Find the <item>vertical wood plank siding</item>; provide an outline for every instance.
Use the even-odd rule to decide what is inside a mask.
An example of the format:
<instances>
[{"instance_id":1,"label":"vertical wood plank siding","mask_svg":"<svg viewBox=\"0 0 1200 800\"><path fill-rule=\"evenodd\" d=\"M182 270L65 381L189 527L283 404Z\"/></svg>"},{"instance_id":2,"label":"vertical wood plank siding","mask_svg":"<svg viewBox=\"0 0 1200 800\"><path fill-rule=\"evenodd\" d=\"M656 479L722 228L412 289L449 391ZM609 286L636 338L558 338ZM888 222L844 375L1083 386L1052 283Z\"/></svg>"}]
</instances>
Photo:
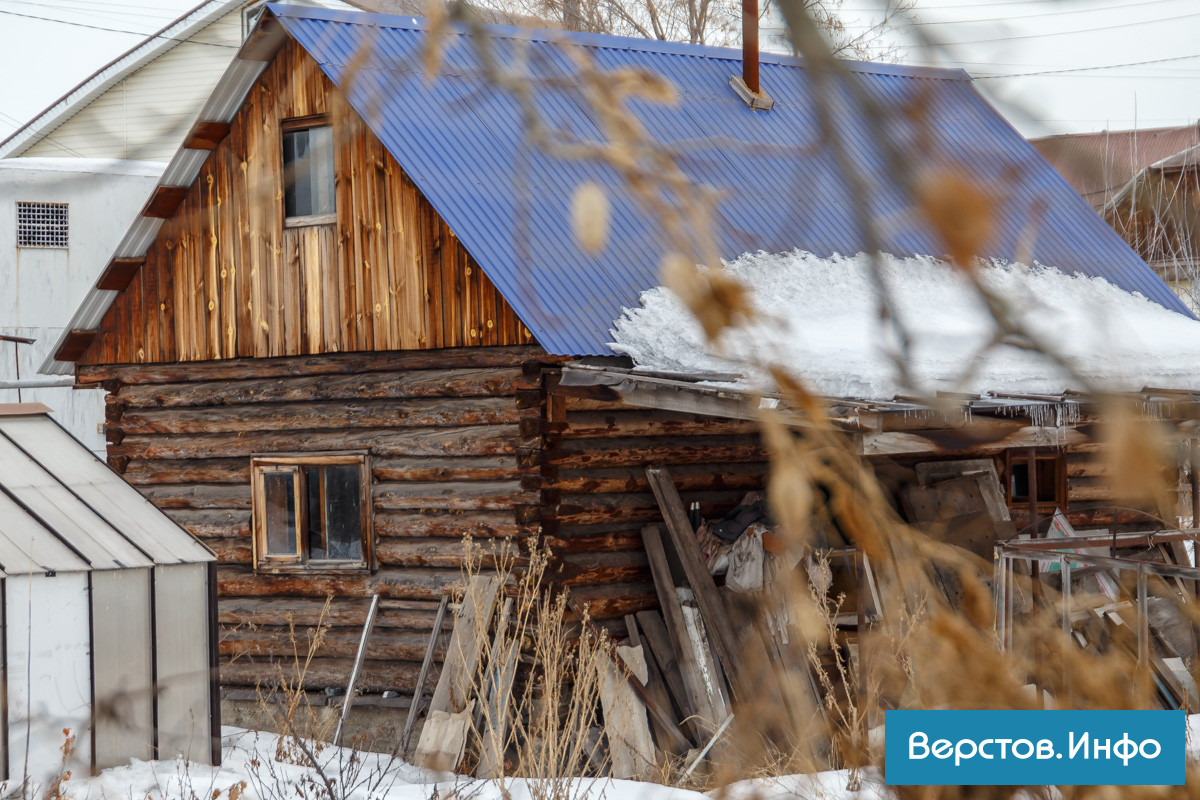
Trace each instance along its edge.
<instances>
[{"instance_id":1,"label":"vertical wood plank siding","mask_svg":"<svg viewBox=\"0 0 1200 800\"><path fill-rule=\"evenodd\" d=\"M538 407L518 409L517 392L537 391L542 352L537 347L491 347L448 350L229 360L190 364L79 368L81 382L101 381L109 390L106 409L110 464L157 506L214 550L218 557L223 685L251 686L292 662L288 620L295 621L302 651L327 595L335 596L328 618L329 631L310 672L308 687L345 685L370 595L379 591L383 599L382 615L372 636L364 680L366 690L412 689L440 595L460 579L464 534L516 544L537 531L535 525L520 521L517 508L538 502L536 493L522 489L522 481L537 469L517 462L520 452L537 447ZM252 570L250 456L255 453L309 452L366 449L371 458L373 527L379 569L375 572L256 573Z\"/></svg>"},{"instance_id":2,"label":"vertical wood plank siding","mask_svg":"<svg viewBox=\"0 0 1200 800\"><path fill-rule=\"evenodd\" d=\"M176 214L166 221L131 286L114 300L81 364L121 364L469 346L530 344L533 338L439 215L308 55L289 40L250 92L225 138L210 155ZM337 223L284 228L281 124L284 120L326 114L334 125Z\"/></svg>"}]
</instances>

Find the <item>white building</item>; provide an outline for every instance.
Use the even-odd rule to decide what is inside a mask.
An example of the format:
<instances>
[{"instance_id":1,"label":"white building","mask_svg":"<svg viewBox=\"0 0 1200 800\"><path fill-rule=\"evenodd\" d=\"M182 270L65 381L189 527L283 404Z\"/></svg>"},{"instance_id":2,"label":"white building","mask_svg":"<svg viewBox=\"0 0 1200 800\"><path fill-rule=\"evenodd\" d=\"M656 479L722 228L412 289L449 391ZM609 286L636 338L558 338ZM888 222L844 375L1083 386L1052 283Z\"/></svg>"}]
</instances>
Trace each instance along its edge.
<instances>
[{"instance_id":1,"label":"white building","mask_svg":"<svg viewBox=\"0 0 1200 800\"><path fill-rule=\"evenodd\" d=\"M37 370L68 322L72 312L95 282L127 226L145 204L165 165L161 163L91 159L22 158L0 160L0 337L34 340L29 344L0 339L0 403L41 402L53 409L58 420L78 439L97 454L104 451L102 392L72 390L72 380L38 375Z\"/></svg>"},{"instance_id":2,"label":"white building","mask_svg":"<svg viewBox=\"0 0 1200 800\"><path fill-rule=\"evenodd\" d=\"M263 4L262 0L211 0L200 5L94 73L0 143L0 338L0 382L0 402L42 402L52 408L58 421L96 453L104 452L102 392L71 390L70 381L35 374L72 313L103 272L120 236L138 215L166 165L190 133L197 114L228 67ZM338 0L302 1L303 5L352 8ZM17 343L13 338L34 339L32 344Z\"/></svg>"}]
</instances>

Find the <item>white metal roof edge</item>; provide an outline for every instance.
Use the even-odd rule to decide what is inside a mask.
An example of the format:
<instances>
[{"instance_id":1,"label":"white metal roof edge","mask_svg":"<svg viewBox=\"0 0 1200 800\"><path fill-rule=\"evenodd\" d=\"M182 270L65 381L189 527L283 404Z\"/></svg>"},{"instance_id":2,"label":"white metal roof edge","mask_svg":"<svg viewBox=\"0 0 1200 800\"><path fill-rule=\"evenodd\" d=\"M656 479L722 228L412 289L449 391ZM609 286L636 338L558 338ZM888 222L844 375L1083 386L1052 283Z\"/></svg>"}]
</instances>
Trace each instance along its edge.
<instances>
[{"instance_id":1,"label":"white metal roof edge","mask_svg":"<svg viewBox=\"0 0 1200 800\"><path fill-rule=\"evenodd\" d=\"M197 121L231 122L254 84L265 70L278 47L287 35L276 21L265 37L271 42L255 41L255 33L251 34L235 56L196 117ZM40 366L38 371L43 374L69 375L74 373L74 362L57 360L56 356L68 336L75 331L96 329L119 292L92 287L88 292ZM209 155L209 151L193 150L181 146L167 165L156 187L192 186ZM152 244L164 220L139 214L109 258L137 258L143 256ZM254 32L262 30L264 21L261 17Z\"/></svg>"},{"instance_id":2,"label":"white metal roof edge","mask_svg":"<svg viewBox=\"0 0 1200 800\"><path fill-rule=\"evenodd\" d=\"M207 0L163 28L148 36L145 40L94 73L11 134L0 145L0 158L18 156L72 117L84 106L121 80L210 25L242 4L245 0Z\"/></svg>"}]
</instances>

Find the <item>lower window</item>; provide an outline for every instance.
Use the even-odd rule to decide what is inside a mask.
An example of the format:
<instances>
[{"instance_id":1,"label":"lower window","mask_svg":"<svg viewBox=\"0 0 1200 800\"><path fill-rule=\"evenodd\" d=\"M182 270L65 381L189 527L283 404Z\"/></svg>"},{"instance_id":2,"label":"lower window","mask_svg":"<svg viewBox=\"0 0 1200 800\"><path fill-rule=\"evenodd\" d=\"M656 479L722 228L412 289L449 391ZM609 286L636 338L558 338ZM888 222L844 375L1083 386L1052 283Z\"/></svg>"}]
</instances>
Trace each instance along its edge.
<instances>
[{"instance_id":1,"label":"lower window","mask_svg":"<svg viewBox=\"0 0 1200 800\"><path fill-rule=\"evenodd\" d=\"M328 454L321 455L254 457L252 461L254 559L256 568L300 568L323 569L370 566L372 559L368 467L366 454Z\"/></svg>"}]
</instances>

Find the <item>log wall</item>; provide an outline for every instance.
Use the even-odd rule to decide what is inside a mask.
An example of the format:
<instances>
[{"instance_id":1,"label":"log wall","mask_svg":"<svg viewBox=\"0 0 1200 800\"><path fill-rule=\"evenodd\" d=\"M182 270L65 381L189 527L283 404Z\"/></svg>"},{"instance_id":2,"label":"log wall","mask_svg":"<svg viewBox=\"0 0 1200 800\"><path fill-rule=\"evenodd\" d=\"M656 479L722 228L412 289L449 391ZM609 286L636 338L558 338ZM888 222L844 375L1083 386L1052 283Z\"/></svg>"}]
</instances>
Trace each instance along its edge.
<instances>
[{"instance_id":1,"label":"log wall","mask_svg":"<svg viewBox=\"0 0 1200 800\"><path fill-rule=\"evenodd\" d=\"M115 299L79 364L106 364L188 361L362 351L381 351L532 343L531 334L438 214L306 52L289 40L249 93L225 137L212 152L175 212L166 220L129 283ZM334 128L337 222L286 228L283 213L282 123L288 119L326 117Z\"/></svg>"},{"instance_id":2,"label":"log wall","mask_svg":"<svg viewBox=\"0 0 1200 800\"><path fill-rule=\"evenodd\" d=\"M371 593L382 594L382 612L371 639L362 687L367 691L413 688L440 595L460 579L463 535L525 538L537 528L518 519L518 508L537 501L521 484L537 467L518 464L518 455L538 446L539 403L524 401L518 409L518 393L538 395L539 348L511 347L405 352L124 367L81 367L79 381L106 386L109 463L167 514L213 549L218 555L222 682L227 686L250 686L272 674L272 663L290 664L294 658L288 620L295 622L303 655L309 628L317 624L326 595L334 595L325 640L311 666L307 686L345 686ZM365 448L371 454L373 530L379 569L375 572L253 572L251 556L250 455L261 453L308 452Z\"/></svg>"},{"instance_id":3,"label":"log wall","mask_svg":"<svg viewBox=\"0 0 1200 800\"><path fill-rule=\"evenodd\" d=\"M598 620L611 619L639 610L658 606L639 531L647 524L661 523L662 517L644 471L650 464L669 467L686 505L698 500L705 517L719 517L739 502L746 492L764 487L768 460L755 423L629 407L612 400L579 397L556 385L557 375L548 375L544 443L539 472L525 478L525 486L539 490L541 527L545 541L561 558L562 581Z\"/></svg>"}]
</instances>

